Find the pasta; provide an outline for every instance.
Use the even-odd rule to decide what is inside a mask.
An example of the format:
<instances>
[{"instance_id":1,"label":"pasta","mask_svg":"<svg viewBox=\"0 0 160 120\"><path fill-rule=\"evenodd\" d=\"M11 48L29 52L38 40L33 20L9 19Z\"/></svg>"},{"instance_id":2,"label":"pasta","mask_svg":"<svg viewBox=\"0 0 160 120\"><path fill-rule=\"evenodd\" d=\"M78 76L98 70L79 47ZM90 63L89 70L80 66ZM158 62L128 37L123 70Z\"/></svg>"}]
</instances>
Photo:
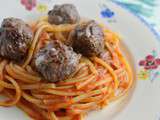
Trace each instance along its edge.
<instances>
[{"instance_id":1,"label":"pasta","mask_svg":"<svg viewBox=\"0 0 160 120\"><path fill-rule=\"evenodd\" d=\"M14 62L1 58L0 65L0 91L6 96L10 99L5 101L0 102L0 106L4 106L7 107L11 106L16 105L24 111L30 116L34 119L39 120L83 120L86 113L92 110L103 107L110 103L111 101L116 100L124 95L128 92L132 85L133 80L131 68L123 56L119 48L118 43L120 41L118 36L107 29L103 26L103 30L105 37L105 46L108 50L112 56L111 65L100 58L96 57L86 58L87 57L82 57L76 71L72 74L66 80L55 83L49 83L41 79L43 79L37 72L32 69L31 65L31 61L35 52L42 46L47 43L50 37L54 37L63 41L67 40L66 36L63 36L63 32L69 32L74 29L75 25L66 24L56 25L51 25L44 19L40 19L34 26L35 34L30 48L26 59L22 65L15 64ZM47 34L42 37L43 33ZM116 94L117 90L120 93ZM106 37L108 34L110 37Z\"/></svg>"}]
</instances>

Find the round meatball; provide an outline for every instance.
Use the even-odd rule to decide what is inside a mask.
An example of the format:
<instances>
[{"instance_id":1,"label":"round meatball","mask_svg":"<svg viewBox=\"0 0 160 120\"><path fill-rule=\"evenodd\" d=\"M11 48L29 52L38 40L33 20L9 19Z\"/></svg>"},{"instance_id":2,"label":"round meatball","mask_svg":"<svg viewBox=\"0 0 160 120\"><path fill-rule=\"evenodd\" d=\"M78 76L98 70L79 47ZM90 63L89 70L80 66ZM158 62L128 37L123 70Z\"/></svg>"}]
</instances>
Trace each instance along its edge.
<instances>
[{"instance_id":1,"label":"round meatball","mask_svg":"<svg viewBox=\"0 0 160 120\"><path fill-rule=\"evenodd\" d=\"M93 21L89 21L85 23L79 25L71 32L71 36L69 42L69 44L72 44L73 49L77 52L81 53L85 56L89 57L93 56L97 56L101 54L104 50L104 36L103 32L101 28L96 22L92 20Z\"/></svg>"},{"instance_id":2,"label":"round meatball","mask_svg":"<svg viewBox=\"0 0 160 120\"><path fill-rule=\"evenodd\" d=\"M16 61L22 61L26 55L30 46L33 36L32 30L31 30L30 26L20 19L10 17L12 18L8 18L4 19L1 25L0 32L0 56L2 57Z\"/></svg>"},{"instance_id":3,"label":"round meatball","mask_svg":"<svg viewBox=\"0 0 160 120\"><path fill-rule=\"evenodd\" d=\"M79 13L78 12L75 6L71 4L65 4L61 5L55 5L53 9L48 12L48 21L52 24L58 24L56 25L63 24L73 24L79 21L80 19Z\"/></svg>"},{"instance_id":4,"label":"round meatball","mask_svg":"<svg viewBox=\"0 0 160 120\"><path fill-rule=\"evenodd\" d=\"M55 82L66 79L69 75L75 71L78 64L79 63L80 55L75 53L72 48L67 46L63 44L59 41L58 40L54 40L51 42L47 44L44 48L40 49L38 53L35 55L34 64L35 69L47 80L51 82Z\"/></svg>"}]
</instances>

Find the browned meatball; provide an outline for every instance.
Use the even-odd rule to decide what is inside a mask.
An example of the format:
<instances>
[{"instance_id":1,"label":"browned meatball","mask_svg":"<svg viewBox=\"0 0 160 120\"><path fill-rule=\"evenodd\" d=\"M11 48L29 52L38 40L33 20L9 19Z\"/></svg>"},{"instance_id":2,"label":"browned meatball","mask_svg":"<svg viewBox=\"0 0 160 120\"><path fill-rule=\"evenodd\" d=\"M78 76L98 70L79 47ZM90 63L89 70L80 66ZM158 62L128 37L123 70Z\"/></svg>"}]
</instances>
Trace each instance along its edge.
<instances>
[{"instance_id":1,"label":"browned meatball","mask_svg":"<svg viewBox=\"0 0 160 120\"><path fill-rule=\"evenodd\" d=\"M87 22L79 25L74 29L75 30L71 32L71 36L69 41L70 43L68 44L72 44L73 49L77 52L81 53L85 56L89 57L93 56L97 56L101 54L104 50L104 36L103 32L101 28L96 22L92 20L92 21Z\"/></svg>"},{"instance_id":2,"label":"browned meatball","mask_svg":"<svg viewBox=\"0 0 160 120\"><path fill-rule=\"evenodd\" d=\"M56 25L61 24L73 24L79 21L80 19L79 13L78 12L75 6L71 4L65 4L61 5L55 5L53 9L48 12L48 21L52 24L58 24Z\"/></svg>"},{"instance_id":3,"label":"browned meatball","mask_svg":"<svg viewBox=\"0 0 160 120\"><path fill-rule=\"evenodd\" d=\"M43 77L47 80L51 82L55 82L66 79L70 74L74 72L79 62L80 56L73 51L71 47L68 47L57 40L54 40L51 42L43 48L36 54L34 62L34 66L37 71L42 74Z\"/></svg>"},{"instance_id":4,"label":"browned meatball","mask_svg":"<svg viewBox=\"0 0 160 120\"><path fill-rule=\"evenodd\" d=\"M22 61L26 55L30 46L33 36L32 30L31 29L28 24L27 24L23 21L17 18L14 18L10 17L12 18L7 18L3 20L0 30L0 56L16 61Z\"/></svg>"}]
</instances>

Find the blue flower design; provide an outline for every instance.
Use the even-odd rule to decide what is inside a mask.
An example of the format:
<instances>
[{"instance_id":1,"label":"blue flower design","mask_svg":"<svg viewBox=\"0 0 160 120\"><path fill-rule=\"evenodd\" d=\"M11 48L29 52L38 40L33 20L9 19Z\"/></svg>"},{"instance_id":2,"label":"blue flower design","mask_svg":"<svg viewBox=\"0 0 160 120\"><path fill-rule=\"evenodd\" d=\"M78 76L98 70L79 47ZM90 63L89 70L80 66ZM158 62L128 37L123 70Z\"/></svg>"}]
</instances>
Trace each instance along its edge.
<instances>
[{"instance_id":1,"label":"blue flower design","mask_svg":"<svg viewBox=\"0 0 160 120\"><path fill-rule=\"evenodd\" d=\"M102 10L101 13L102 17L107 18L105 17L109 18L112 18L114 16L114 12L109 9L110 8L106 8Z\"/></svg>"}]
</instances>

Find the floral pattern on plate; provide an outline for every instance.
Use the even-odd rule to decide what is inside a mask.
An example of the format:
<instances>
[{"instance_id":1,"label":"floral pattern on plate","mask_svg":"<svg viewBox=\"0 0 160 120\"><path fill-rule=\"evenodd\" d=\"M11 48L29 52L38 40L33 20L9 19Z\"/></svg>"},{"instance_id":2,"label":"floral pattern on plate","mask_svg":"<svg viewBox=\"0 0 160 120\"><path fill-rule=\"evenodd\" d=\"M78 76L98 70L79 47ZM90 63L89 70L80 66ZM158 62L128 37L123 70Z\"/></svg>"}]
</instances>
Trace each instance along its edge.
<instances>
[{"instance_id":1,"label":"floral pattern on plate","mask_svg":"<svg viewBox=\"0 0 160 120\"><path fill-rule=\"evenodd\" d=\"M146 58L139 61L139 65L141 68L140 72L138 74L138 78L141 80L147 80L147 79L151 80L152 83L159 75L160 77L160 71L158 69L160 65L160 58L159 58L157 53L154 49L151 54L149 54L145 57Z\"/></svg>"},{"instance_id":2,"label":"floral pattern on plate","mask_svg":"<svg viewBox=\"0 0 160 120\"><path fill-rule=\"evenodd\" d=\"M21 0L21 4L24 6L27 11L32 11L35 7L37 11L41 13L47 12L48 10L48 5L44 3L41 3L36 0Z\"/></svg>"},{"instance_id":3,"label":"floral pattern on plate","mask_svg":"<svg viewBox=\"0 0 160 120\"><path fill-rule=\"evenodd\" d=\"M39 3L36 8L38 12L43 13L47 11L48 11L48 6L45 4Z\"/></svg>"},{"instance_id":4,"label":"floral pattern on plate","mask_svg":"<svg viewBox=\"0 0 160 120\"><path fill-rule=\"evenodd\" d=\"M31 11L35 6L36 8L37 1L35 0L21 0L21 4L25 7L26 10Z\"/></svg>"},{"instance_id":5,"label":"floral pattern on plate","mask_svg":"<svg viewBox=\"0 0 160 120\"><path fill-rule=\"evenodd\" d=\"M115 12L108 7L107 4L102 3L104 4L99 4L100 10L101 8L100 14L102 18L106 19L109 23L113 23L116 22L115 16Z\"/></svg>"}]
</instances>

